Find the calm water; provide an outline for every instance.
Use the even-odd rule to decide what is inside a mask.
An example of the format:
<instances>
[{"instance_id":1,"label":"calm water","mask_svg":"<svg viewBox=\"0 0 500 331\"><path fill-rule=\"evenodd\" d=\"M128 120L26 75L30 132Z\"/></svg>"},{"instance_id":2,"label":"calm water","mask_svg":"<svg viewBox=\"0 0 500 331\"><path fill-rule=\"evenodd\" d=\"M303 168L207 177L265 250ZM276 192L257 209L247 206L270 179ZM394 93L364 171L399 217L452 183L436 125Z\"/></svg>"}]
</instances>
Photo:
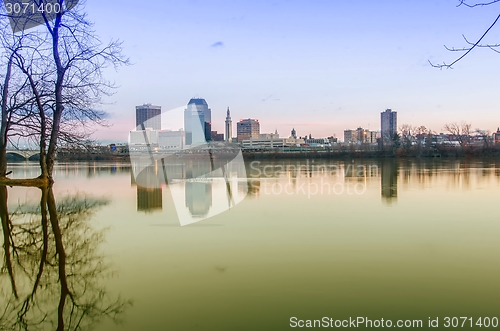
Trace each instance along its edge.
<instances>
[{"instance_id":1,"label":"calm water","mask_svg":"<svg viewBox=\"0 0 500 331\"><path fill-rule=\"evenodd\" d=\"M290 330L290 317L301 319L365 317L373 319L422 319L425 327L429 317L438 318L441 327L445 316L487 317L500 317L500 161L432 160L412 161L376 160L345 162L292 160L246 164L246 180L239 178L184 181L186 174L201 168L195 163L175 171L175 183L167 185L157 178L158 168L145 169L139 179L135 165L123 163L59 164L53 193L60 227L42 219L39 208L42 191L32 188L8 188L11 246L7 258L3 223L2 270L0 277L0 329L55 330L63 318L65 329L119 330ZM10 164L16 178L38 176L36 163ZM59 243L64 247L65 259L56 254ZM65 291L61 279L69 285ZM137 184L150 181L153 185Z\"/></svg>"}]
</instances>

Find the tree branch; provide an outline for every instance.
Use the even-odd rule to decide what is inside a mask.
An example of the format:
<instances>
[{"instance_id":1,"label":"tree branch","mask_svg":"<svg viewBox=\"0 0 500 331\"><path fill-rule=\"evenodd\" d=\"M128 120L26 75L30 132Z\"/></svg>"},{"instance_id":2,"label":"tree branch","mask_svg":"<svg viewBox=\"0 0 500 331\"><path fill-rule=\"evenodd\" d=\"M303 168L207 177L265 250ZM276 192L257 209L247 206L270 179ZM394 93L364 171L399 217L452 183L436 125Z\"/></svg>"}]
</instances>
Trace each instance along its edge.
<instances>
[{"instance_id":1,"label":"tree branch","mask_svg":"<svg viewBox=\"0 0 500 331\"><path fill-rule=\"evenodd\" d=\"M479 7L490 5L495 3L500 2L500 0L494 0L489 2L483 3L478 3L471 5L465 2L465 0L460 0L460 3L456 6L459 7L462 5L466 6L470 8L476 7L481 6Z\"/></svg>"},{"instance_id":2,"label":"tree branch","mask_svg":"<svg viewBox=\"0 0 500 331\"><path fill-rule=\"evenodd\" d=\"M474 43L471 45L473 46L468 49L462 49L461 51L465 51L465 53L461 56L449 64L443 63L445 64L439 65L433 64L429 59L429 62L433 67L443 69L441 68L445 68L450 69L455 64L469 54L472 50L480 45L480 43L483 39L498 21L500 19L500 15L498 15L496 19L494 21L478 40ZM461 50L452 49L454 48L450 49L448 47L444 46L447 50L457 51ZM500 0L495 0L495 2L500 1Z\"/></svg>"}]
</instances>

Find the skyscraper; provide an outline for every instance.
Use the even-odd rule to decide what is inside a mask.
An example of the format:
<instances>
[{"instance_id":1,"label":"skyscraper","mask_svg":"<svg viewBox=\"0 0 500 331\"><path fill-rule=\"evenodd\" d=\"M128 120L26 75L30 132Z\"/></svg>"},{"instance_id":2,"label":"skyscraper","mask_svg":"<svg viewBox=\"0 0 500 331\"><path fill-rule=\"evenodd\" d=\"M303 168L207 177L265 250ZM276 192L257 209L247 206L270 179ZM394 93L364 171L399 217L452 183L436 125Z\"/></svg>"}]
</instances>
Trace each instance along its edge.
<instances>
[{"instance_id":1,"label":"skyscraper","mask_svg":"<svg viewBox=\"0 0 500 331\"><path fill-rule=\"evenodd\" d=\"M141 106L136 106L136 130L145 130L146 128L150 128L154 130L161 130L161 106L155 106L151 104L145 104Z\"/></svg>"},{"instance_id":2,"label":"skyscraper","mask_svg":"<svg viewBox=\"0 0 500 331\"><path fill-rule=\"evenodd\" d=\"M386 111L381 113L381 137L384 144L387 143L391 142L394 136L397 132L397 112L392 111L391 109L387 109Z\"/></svg>"},{"instance_id":3,"label":"skyscraper","mask_svg":"<svg viewBox=\"0 0 500 331\"><path fill-rule=\"evenodd\" d=\"M242 142L243 140L247 140L251 138L255 139L259 139L260 131L260 125L258 121L259 120L252 119L248 118L250 119L244 119L237 123L237 136L238 142Z\"/></svg>"},{"instance_id":4,"label":"skyscraper","mask_svg":"<svg viewBox=\"0 0 500 331\"><path fill-rule=\"evenodd\" d=\"M228 106L227 113L227 114L225 122L225 140L228 142L232 142L232 122L230 114L230 110Z\"/></svg>"},{"instance_id":5,"label":"skyscraper","mask_svg":"<svg viewBox=\"0 0 500 331\"><path fill-rule=\"evenodd\" d=\"M194 98L190 100L184 113L184 128L186 132L186 145L196 145L205 144L206 142L211 140L211 112L205 99Z\"/></svg>"}]
</instances>

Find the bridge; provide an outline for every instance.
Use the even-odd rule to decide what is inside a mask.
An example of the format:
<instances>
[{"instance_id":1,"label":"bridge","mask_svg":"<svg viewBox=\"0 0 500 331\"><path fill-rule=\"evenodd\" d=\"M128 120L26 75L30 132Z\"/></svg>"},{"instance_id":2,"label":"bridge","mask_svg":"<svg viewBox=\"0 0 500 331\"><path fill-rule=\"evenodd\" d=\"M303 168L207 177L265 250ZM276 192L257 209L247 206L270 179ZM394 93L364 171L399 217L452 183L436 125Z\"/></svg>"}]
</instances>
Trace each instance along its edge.
<instances>
[{"instance_id":1,"label":"bridge","mask_svg":"<svg viewBox=\"0 0 500 331\"><path fill-rule=\"evenodd\" d=\"M27 150L11 149L7 149L6 152L8 154L14 154L19 155L23 157L27 160L29 160L32 156L37 155L39 154L39 150Z\"/></svg>"}]
</instances>

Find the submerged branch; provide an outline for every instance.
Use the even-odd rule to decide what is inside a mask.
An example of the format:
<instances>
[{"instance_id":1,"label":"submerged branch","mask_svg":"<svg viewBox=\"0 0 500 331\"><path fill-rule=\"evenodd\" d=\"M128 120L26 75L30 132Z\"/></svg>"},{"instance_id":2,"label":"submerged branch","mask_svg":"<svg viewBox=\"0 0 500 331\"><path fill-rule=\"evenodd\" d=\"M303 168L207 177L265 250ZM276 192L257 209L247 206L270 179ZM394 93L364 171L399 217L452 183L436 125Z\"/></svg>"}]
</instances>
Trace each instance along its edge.
<instances>
[{"instance_id":1,"label":"submerged branch","mask_svg":"<svg viewBox=\"0 0 500 331\"><path fill-rule=\"evenodd\" d=\"M5 177L0 177L0 186L8 186L12 187L16 186L21 187L32 187L45 188L49 186L51 182L51 180L47 177L42 177L27 179L12 179Z\"/></svg>"}]
</instances>

